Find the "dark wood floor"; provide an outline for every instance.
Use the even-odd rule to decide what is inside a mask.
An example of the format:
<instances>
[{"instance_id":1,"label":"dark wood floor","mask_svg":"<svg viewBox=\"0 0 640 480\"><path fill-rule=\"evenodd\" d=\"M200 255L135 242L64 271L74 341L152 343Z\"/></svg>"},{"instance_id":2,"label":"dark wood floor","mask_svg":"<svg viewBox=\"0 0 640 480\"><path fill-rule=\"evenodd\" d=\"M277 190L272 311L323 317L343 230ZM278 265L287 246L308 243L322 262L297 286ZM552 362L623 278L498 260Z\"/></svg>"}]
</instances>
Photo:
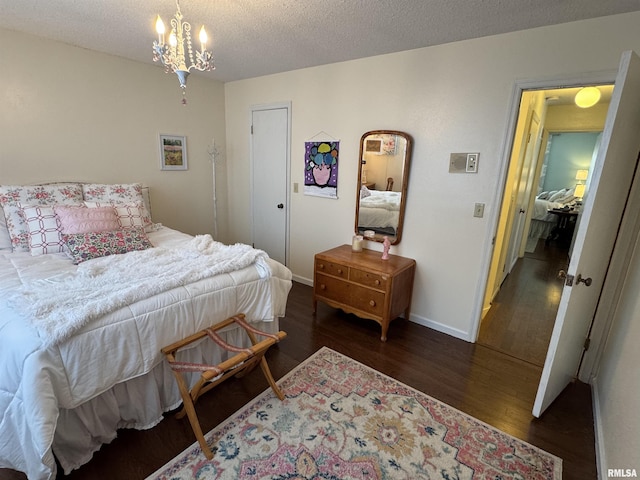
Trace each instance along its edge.
<instances>
[{"instance_id":1,"label":"dark wood floor","mask_svg":"<svg viewBox=\"0 0 640 480\"><path fill-rule=\"evenodd\" d=\"M380 341L380 328L375 322L360 319L319 303L316 317L312 316L311 287L295 283L289 298L286 318L280 323L289 336L268 352L267 357L277 380L322 346L327 346L374 368L502 430L563 458L564 479L596 479L594 434L590 387L581 383L571 384L540 419L532 418L531 411L541 371L540 367L478 344L471 344L402 319L392 322L386 344ZM111 444L103 446L90 462L63 479L73 480L144 479L195 441L187 419L178 420L170 413L166 418L155 428L145 431L123 430ZM204 432L208 431L268 387L260 372L257 368L245 378L231 380L203 396L198 403L198 410ZM0 470L0 480L25 479L22 475Z\"/></svg>"},{"instance_id":2,"label":"dark wood floor","mask_svg":"<svg viewBox=\"0 0 640 480\"><path fill-rule=\"evenodd\" d=\"M566 271L568 260L568 247L553 242L546 246L544 240L540 240L534 252L526 253L524 257L518 260L514 268L504 281L488 312L482 321L478 339L478 343L539 366L543 367L563 287L563 282L557 278L558 271L562 269Z\"/></svg>"}]
</instances>

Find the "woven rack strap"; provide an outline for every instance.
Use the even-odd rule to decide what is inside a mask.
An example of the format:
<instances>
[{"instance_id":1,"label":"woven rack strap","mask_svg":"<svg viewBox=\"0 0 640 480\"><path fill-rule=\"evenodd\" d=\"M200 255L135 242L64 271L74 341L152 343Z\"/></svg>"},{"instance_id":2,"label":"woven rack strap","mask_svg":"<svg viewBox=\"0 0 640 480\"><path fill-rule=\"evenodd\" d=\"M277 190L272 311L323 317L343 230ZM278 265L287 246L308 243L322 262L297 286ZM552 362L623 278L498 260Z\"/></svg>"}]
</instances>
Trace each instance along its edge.
<instances>
[{"instance_id":1,"label":"woven rack strap","mask_svg":"<svg viewBox=\"0 0 640 480\"><path fill-rule=\"evenodd\" d=\"M249 348L245 348L232 345L223 340L216 332L213 328L208 328L204 330L210 338L217 344L223 348L228 351L239 353L241 352L245 353L249 355L253 355L253 351Z\"/></svg>"},{"instance_id":2,"label":"woven rack strap","mask_svg":"<svg viewBox=\"0 0 640 480\"><path fill-rule=\"evenodd\" d=\"M211 365L194 363L186 362L180 362L168 360L172 370L178 372L200 372L213 371L216 376L221 374L224 372L216 366Z\"/></svg>"},{"instance_id":3,"label":"woven rack strap","mask_svg":"<svg viewBox=\"0 0 640 480\"><path fill-rule=\"evenodd\" d=\"M173 360L168 360L171 368L177 372L200 372L213 371L216 376L225 372L217 366L187 362L180 362ZM235 346L223 340L216 332L212 326L204 330L211 339L217 344L228 351L247 354L249 359L255 355L251 347L246 348ZM237 315L233 320L246 330L258 335L274 339L276 343L280 341L279 337L275 334L271 334L257 329L249 324Z\"/></svg>"},{"instance_id":4,"label":"woven rack strap","mask_svg":"<svg viewBox=\"0 0 640 480\"><path fill-rule=\"evenodd\" d=\"M235 317L235 322L242 326L246 330L258 335L274 339L277 344L281 338L277 334L273 334L262 331L250 325L246 321L239 317Z\"/></svg>"}]
</instances>

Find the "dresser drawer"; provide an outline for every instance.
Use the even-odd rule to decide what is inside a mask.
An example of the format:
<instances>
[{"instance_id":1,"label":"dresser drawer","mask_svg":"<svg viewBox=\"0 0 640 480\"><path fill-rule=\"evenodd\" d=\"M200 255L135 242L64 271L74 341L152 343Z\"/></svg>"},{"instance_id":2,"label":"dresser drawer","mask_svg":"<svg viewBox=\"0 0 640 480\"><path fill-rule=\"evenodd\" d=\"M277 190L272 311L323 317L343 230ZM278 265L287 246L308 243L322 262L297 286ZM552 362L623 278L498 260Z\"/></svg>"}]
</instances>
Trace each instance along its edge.
<instances>
[{"instance_id":1,"label":"dresser drawer","mask_svg":"<svg viewBox=\"0 0 640 480\"><path fill-rule=\"evenodd\" d=\"M351 285L350 300L350 305L355 308L376 316L381 317L384 315L385 293L353 284Z\"/></svg>"},{"instance_id":2,"label":"dresser drawer","mask_svg":"<svg viewBox=\"0 0 640 480\"><path fill-rule=\"evenodd\" d=\"M342 278L347 279L348 277L348 272L349 268L341 264L323 260L319 259L316 259L315 271Z\"/></svg>"},{"instance_id":3,"label":"dresser drawer","mask_svg":"<svg viewBox=\"0 0 640 480\"><path fill-rule=\"evenodd\" d=\"M348 282L329 276L324 275L320 273L316 273L316 277L314 285L314 294L341 303L350 304L350 286Z\"/></svg>"},{"instance_id":4,"label":"dresser drawer","mask_svg":"<svg viewBox=\"0 0 640 480\"><path fill-rule=\"evenodd\" d=\"M386 290L388 281L388 277L375 273L365 271L354 268L350 269L349 279L354 282L365 286L375 288L375 289Z\"/></svg>"}]
</instances>

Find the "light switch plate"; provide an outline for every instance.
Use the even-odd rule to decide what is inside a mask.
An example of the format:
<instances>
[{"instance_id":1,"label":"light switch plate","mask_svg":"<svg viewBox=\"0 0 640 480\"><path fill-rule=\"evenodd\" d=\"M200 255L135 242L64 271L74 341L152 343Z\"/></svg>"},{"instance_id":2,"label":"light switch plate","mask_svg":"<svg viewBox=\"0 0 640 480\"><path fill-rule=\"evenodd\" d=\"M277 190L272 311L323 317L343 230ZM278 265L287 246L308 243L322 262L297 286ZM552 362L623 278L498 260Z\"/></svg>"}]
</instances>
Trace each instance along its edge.
<instances>
[{"instance_id":1,"label":"light switch plate","mask_svg":"<svg viewBox=\"0 0 640 480\"><path fill-rule=\"evenodd\" d=\"M478 165L479 154L477 153L469 153L467 154L466 165L466 173L477 173Z\"/></svg>"}]
</instances>

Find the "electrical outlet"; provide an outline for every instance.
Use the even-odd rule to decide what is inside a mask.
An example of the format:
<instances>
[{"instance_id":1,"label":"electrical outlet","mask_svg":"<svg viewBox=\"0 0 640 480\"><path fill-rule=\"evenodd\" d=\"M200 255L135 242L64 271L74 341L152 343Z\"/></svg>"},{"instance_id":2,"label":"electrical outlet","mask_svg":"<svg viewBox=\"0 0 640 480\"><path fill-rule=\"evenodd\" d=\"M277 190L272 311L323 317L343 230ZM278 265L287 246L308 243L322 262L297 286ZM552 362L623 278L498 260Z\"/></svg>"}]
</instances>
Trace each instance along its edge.
<instances>
[{"instance_id":1,"label":"electrical outlet","mask_svg":"<svg viewBox=\"0 0 640 480\"><path fill-rule=\"evenodd\" d=\"M483 203L476 203L474 207L474 212L473 216L478 218L482 218L484 214L484 210L485 204Z\"/></svg>"},{"instance_id":2,"label":"electrical outlet","mask_svg":"<svg viewBox=\"0 0 640 480\"><path fill-rule=\"evenodd\" d=\"M477 153L469 153L467 154L466 165L466 170L464 170L468 173L477 173L478 163L479 154Z\"/></svg>"}]
</instances>

